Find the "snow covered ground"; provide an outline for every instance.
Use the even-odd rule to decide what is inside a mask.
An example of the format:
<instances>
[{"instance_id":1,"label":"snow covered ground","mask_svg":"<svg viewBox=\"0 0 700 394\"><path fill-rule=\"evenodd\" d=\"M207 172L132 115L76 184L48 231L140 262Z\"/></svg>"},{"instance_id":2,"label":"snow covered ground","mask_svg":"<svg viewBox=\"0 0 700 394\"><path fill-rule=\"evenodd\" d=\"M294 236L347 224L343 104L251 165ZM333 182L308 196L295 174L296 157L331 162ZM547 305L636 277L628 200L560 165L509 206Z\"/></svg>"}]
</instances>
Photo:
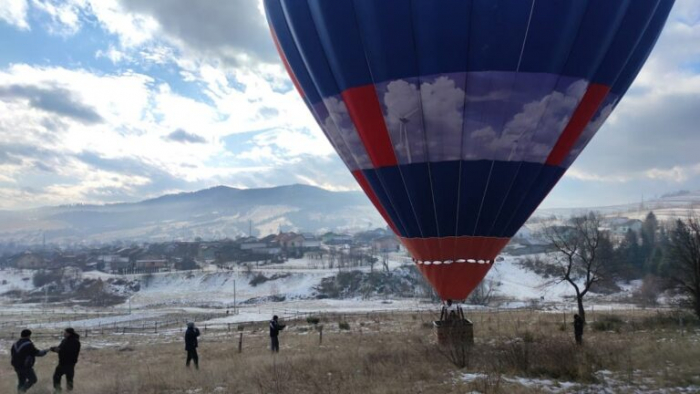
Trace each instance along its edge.
<instances>
[{"instance_id":1,"label":"snow covered ground","mask_svg":"<svg viewBox=\"0 0 700 394\"><path fill-rule=\"evenodd\" d=\"M513 386L519 386L536 392L557 394L562 393L630 393L641 394L664 393L700 393L700 386L691 385L684 387L669 387L661 389L643 383L640 371L633 371L635 385L630 384L628 378L607 370L601 370L594 373L597 382L588 384L550 379L529 378L514 376L499 376L498 379ZM460 373L455 379L469 383L489 380L489 375L482 373Z\"/></svg>"},{"instance_id":2,"label":"snow covered ground","mask_svg":"<svg viewBox=\"0 0 700 394\"><path fill-rule=\"evenodd\" d=\"M117 276L100 272L89 272L84 274L85 278L108 280L117 277L130 281L139 280L140 290L132 295L126 303L110 308L114 312L127 314L130 309L135 314L118 317L78 320L75 325L84 326L148 319L153 312L165 313L190 309L193 313L214 310L222 314L233 306L235 281L235 296L239 313L213 320L211 324L240 322L269 319L272 314L287 316L300 313L337 312L354 312L435 308L433 303L411 299L386 300L382 299L315 299L315 289L324 278L331 277L339 272L337 268L328 268L316 260L296 259L284 263L255 267L250 272L244 269L220 270L213 266L209 266L202 270L185 272L169 272L141 275ZM521 257L503 255L494 265L485 280L501 283L496 290L500 299L505 301L500 308L511 308L529 305L533 302L570 305L571 289L567 283L556 283L522 267L518 262ZM32 271L14 270L0 271L0 314L17 308L32 309L39 306L23 305L1 294L14 290L33 291ZM394 270L406 262L405 258L397 254L391 256L389 267ZM641 283L637 281L624 286L623 293L633 292ZM254 286L252 279L262 274L267 280ZM595 296L591 295L592 303L605 301ZM382 269L381 264L376 264L375 270ZM369 271L370 267L363 267L359 270Z\"/></svg>"},{"instance_id":3,"label":"snow covered ground","mask_svg":"<svg viewBox=\"0 0 700 394\"><path fill-rule=\"evenodd\" d=\"M277 275L279 279L269 280L255 286L251 285L251 281L256 274L249 275L242 271L195 272L187 273L178 272L157 274L141 278L141 290L131 297L131 306L137 308L151 306L197 305L226 306L233 303L234 293L234 280L237 304L259 297L282 296L292 299L310 297L313 291L313 287L319 284L323 278L334 274L325 270L298 272L285 272L280 270L262 272L266 277L271 278Z\"/></svg>"},{"instance_id":4,"label":"snow covered ground","mask_svg":"<svg viewBox=\"0 0 700 394\"><path fill-rule=\"evenodd\" d=\"M25 291L34 289L32 278L35 271L31 270L2 270L0 273L0 295L10 291L20 290Z\"/></svg>"},{"instance_id":5,"label":"snow covered ground","mask_svg":"<svg viewBox=\"0 0 700 394\"><path fill-rule=\"evenodd\" d=\"M539 300L546 302L558 302L562 301L564 297L571 295L571 289L569 284L565 283L552 283L552 279L546 279L534 272L521 267L518 263L518 258L511 256L504 256L501 261L496 262L485 279L502 283L497 292L504 297L517 301Z\"/></svg>"}]
</instances>

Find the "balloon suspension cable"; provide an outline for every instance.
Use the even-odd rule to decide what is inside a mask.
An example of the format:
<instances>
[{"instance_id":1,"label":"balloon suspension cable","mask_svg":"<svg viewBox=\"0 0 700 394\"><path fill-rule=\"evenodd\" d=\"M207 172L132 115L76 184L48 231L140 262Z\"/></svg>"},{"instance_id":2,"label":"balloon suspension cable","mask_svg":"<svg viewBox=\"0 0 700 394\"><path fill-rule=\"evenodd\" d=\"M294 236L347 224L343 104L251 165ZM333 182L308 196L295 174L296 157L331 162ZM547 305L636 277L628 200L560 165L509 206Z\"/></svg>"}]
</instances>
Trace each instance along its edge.
<instances>
[{"instance_id":1,"label":"balloon suspension cable","mask_svg":"<svg viewBox=\"0 0 700 394\"><path fill-rule=\"evenodd\" d=\"M451 322L462 321L466 320L463 309L461 305L465 300L459 300L456 302L452 302L454 301L449 299L444 301L441 310L439 321L444 322Z\"/></svg>"}]
</instances>

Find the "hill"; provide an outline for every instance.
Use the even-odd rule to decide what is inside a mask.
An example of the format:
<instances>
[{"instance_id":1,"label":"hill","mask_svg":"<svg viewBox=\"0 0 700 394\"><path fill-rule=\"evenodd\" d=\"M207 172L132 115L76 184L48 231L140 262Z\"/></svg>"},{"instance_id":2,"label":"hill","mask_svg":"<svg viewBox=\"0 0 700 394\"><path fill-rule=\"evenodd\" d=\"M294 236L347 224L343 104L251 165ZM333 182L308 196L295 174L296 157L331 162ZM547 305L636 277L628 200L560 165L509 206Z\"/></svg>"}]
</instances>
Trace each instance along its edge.
<instances>
[{"instance_id":1,"label":"hill","mask_svg":"<svg viewBox=\"0 0 700 394\"><path fill-rule=\"evenodd\" d=\"M14 241L26 243L41 243L45 235L47 241L56 243L128 240L143 242L193 238L216 239L252 234L259 236L276 233L281 229L285 231L300 230L314 232L330 230L363 229L385 225L364 194L357 192L333 192L312 186L300 185L290 185L269 188L251 189L239 189L221 186L195 192L168 195L135 203L126 203L102 205L70 205L19 211L0 211L0 241Z\"/></svg>"}]
</instances>

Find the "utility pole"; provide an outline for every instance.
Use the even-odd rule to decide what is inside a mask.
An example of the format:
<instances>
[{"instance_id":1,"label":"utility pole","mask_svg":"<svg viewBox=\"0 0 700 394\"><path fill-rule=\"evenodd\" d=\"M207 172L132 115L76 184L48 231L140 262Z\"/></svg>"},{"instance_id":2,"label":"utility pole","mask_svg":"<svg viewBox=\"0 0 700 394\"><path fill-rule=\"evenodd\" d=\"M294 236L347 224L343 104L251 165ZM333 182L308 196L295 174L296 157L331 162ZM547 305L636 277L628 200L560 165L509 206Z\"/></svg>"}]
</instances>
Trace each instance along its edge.
<instances>
[{"instance_id":1,"label":"utility pole","mask_svg":"<svg viewBox=\"0 0 700 394\"><path fill-rule=\"evenodd\" d=\"M236 281L234 278L233 283L233 304L234 314L237 314L236 303Z\"/></svg>"}]
</instances>

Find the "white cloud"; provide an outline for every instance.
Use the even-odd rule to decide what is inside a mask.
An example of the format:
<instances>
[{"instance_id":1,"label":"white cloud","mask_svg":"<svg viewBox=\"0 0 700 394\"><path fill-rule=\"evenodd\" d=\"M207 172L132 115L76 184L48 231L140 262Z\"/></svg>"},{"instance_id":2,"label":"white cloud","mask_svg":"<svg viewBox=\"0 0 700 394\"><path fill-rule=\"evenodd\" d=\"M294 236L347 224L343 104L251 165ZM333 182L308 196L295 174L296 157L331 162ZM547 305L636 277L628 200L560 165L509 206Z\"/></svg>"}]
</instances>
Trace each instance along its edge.
<instances>
[{"instance_id":1,"label":"white cloud","mask_svg":"<svg viewBox=\"0 0 700 394\"><path fill-rule=\"evenodd\" d=\"M129 62L133 61L132 57L123 51L116 48L111 44L106 50L99 50L95 53L96 58L106 58L111 60L114 64L120 63L124 61Z\"/></svg>"},{"instance_id":2,"label":"white cloud","mask_svg":"<svg viewBox=\"0 0 700 394\"><path fill-rule=\"evenodd\" d=\"M32 0L31 4L34 8L47 14L52 21L48 26L48 31L53 34L64 35L72 35L78 32L81 26L80 17L81 11L87 4L87 0L72 0L68 1L62 0Z\"/></svg>"},{"instance_id":3,"label":"white cloud","mask_svg":"<svg viewBox=\"0 0 700 394\"><path fill-rule=\"evenodd\" d=\"M645 171L645 175L650 179L661 180L667 180L679 183L684 182L694 176L700 175L700 163L688 166L675 166L671 168L664 169L654 168Z\"/></svg>"},{"instance_id":4,"label":"white cloud","mask_svg":"<svg viewBox=\"0 0 700 394\"><path fill-rule=\"evenodd\" d=\"M288 129L276 129L260 134L254 138L253 142L259 146L264 147L274 147L276 151L284 152L286 157L295 159L305 155L310 155L324 157L336 154L330 144L322 135L312 134L304 130L297 131Z\"/></svg>"},{"instance_id":5,"label":"white cloud","mask_svg":"<svg viewBox=\"0 0 700 394\"><path fill-rule=\"evenodd\" d=\"M0 0L0 20L4 21L9 24L23 30L29 30L30 27L27 21L27 17L28 5L26 0Z\"/></svg>"},{"instance_id":6,"label":"white cloud","mask_svg":"<svg viewBox=\"0 0 700 394\"><path fill-rule=\"evenodd\" d=\"M589 145L565 176L574 179L606 182L612 179L637 182L638 193L662 192L661 188L673 186L694 189L700 187L697 183L698 178L697 149L700 144L700 136L697 132L697 126L700 122L700 44L700 4L694 0L679 0L676 4L655 49L629 91Z\"/></svg>"},{"instance_id":7,"label":"white cloud","mask_svg":"<svg viewBox=\"0 0 700 394\"><path fill-rule=\"evenodd\" d=\"M262 78L246 74L238 74L247 87L260 85L248 93L232 88L232 78L210 67L196 68L196 78L213 103L200 101L175 93L168 84L158 83L148 75L128 71L112 74L100 74L81 69L73 70L60 67L38 67L19 64L0 71L0 133L3 141L10 141L21 161L3 165L4 178L0 182L15 183L17 187L36 186L31 199L15 200L19 207L30 201L46 204L63 198L62 202L95 202L131 196L142 198L176 188L170 183L177 182L179 188L204 187L222 183L233 183L251 186L266 186L294 181L286 171L292 165L304 166L304 157L319 157L341 168L330 146L294 92L275 93ZM222 139L232 133L271 129L250 140L250 148L236 155L229 153ZM177 129L197 137L197 143L174 143L170 137ZM30 183L26 180L50 170L53 176L44 176L40 182ZM65 101L60 106L44 98L57 96L58 91ZM89 111L92 121L84 122L85 111ZM338 187L351 184L346 178Z\"/></svg>"},{"instance_id":8,"label":"white cloud","mask_svg":"<svg viewBox=\"0 0 700 394\"><path fill-rule=\"evenodd\" d=\"M624 174L605 174L591 173L574 168L569 170L566 174L566 177L580 181L610 183L624 183L643 180L663 181L669 183L676 183L680 184L696 176L700 175L700 163L683 166L675 166L668 168L658 168L654 167L642 171L632 172L628 172Z\"/></svg>"},{"instance_id":9,"label":"white cloud","mask_svg":"<svg viewBox=\"0 0 700 394\"><path fill-rule=\"evenodd\" d=\"M117 36L121 45L125 48L131 48L139 46L154 39L159 29L159 25L156 19L150 16L132 12L127 12L118 0L89 0L89 10L98 20L106 31Z\"/></svg>"}]
</instances>

